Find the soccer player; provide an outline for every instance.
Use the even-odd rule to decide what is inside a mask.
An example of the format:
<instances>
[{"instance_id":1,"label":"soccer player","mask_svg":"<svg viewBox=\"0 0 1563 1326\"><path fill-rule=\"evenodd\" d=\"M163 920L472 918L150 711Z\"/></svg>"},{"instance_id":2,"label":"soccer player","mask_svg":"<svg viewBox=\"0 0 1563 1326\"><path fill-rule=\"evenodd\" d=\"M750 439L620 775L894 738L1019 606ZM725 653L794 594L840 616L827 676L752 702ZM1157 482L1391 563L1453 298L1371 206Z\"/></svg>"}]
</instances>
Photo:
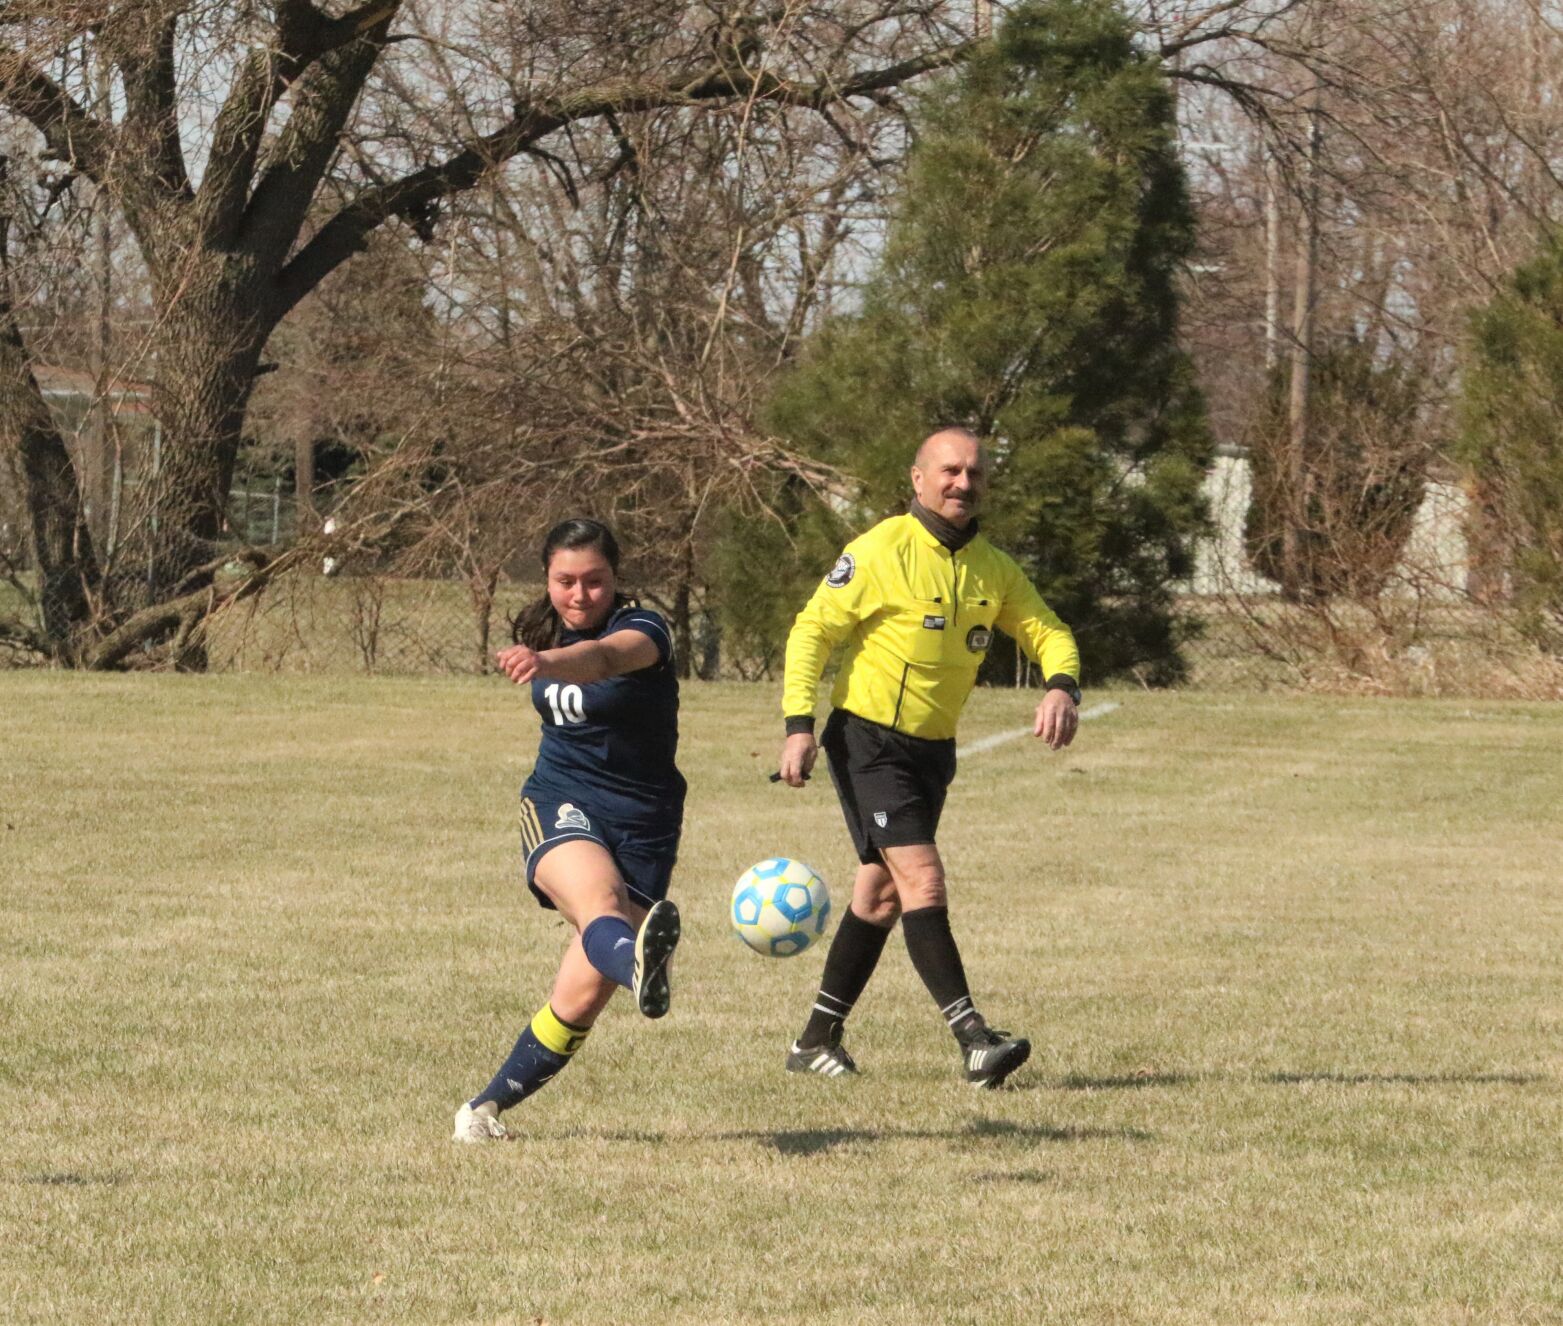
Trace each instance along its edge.
<instances>
[{"instance_id":1,"label":"soccer player","mask_svg":"<svg viewBox=\"0 0 1563 1326\"><path fill-rule=\"evenodd\" d=\"M967 1082L979 1088L998 1088L1030 1055L1030 1041L990 1028L973 1002L949 920L945 873L935 837L948 786L955 774L955 725L997 627L1008 633L1041 668L1047 690L1036 711L1034 733L1055 751L1070 744L1077 729L1079 658L1073 635L1045 603L1019 566L980 535L976 518L988 479L988 460L978 437L963 429L945 429L923 441L910 472L915 496L908 514L883 520L848 546L795 621L787 642L783 704L787 733L780 760L781 779L801 787L815 763L814 708L821 671L834 648L845 645L822 738L830 772L859 861L852 898L835 933L811 1016L786 1058L787 1071L837 1076L858 1071L842 1043L843 1024L869 981L891 928L900 919L909 956L960 1047Z\"/></svg>"},{"instance_id":2,"label":"soccer player","mask_svg":"<svg viewBox=\"0 0 1563 1326\"><path fill-rule=\"evenodd\" d=\"M632 990L639 1011L649 1019L665 1016L672 1000L667 965L681 935L677 907L665 898L676 857L687 784L676 766L678 693L670 634L664 619L616 591L619 546L609 528L595 521L575 518L551 529L541 551L547 590L515 619L513 646L497 653L498 664L514 684L528 684L543 727L539 752L521 794L521 833L527 884L543 908L559 910L575 931L564 952L549 999L531 1020L493 1080L455 1114L455 1141L484 1142L510 1136L499 1115L545 1085L568 1064L619 986Z\"/></svg>"}]
</instances>

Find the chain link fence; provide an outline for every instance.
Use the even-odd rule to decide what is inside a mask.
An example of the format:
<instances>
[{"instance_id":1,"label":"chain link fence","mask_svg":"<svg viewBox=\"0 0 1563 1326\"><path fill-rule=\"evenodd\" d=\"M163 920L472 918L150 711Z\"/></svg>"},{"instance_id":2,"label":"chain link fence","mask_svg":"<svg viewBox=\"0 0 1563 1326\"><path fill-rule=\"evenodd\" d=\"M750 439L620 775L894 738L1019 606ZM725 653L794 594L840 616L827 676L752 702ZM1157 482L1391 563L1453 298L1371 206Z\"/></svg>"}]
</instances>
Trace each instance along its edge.
<instances>
[{"instance_id":1,"label":"chain link fence","mask_svg":"<svg viewBox=\"0 0 1563 1326\"><path fill-rule=\"evenodd\" d=\"M1288 602L1248 564L1240 519L1248 500L1245 470L1224 457L1209 487L1218 535L1204 546L1176 607L1188 627L1183 646L1187 687L1211 690L1313 689L1365 693L1563 698L1563 662L1536 646L1511 608L1497 600L1481 603L1467 593L1460 493L1447 485L1433 485L1394 583L1371 601ZM340 561L324 553L211 619L206 635L206 664L215 671L479 675L492 669L494 651L510 640L510 619L541 587L501 575L496 582L401 574L392 566L359 556ZM685 596L642 593L679 628L693 672L701 677L775 681L780 675L780 651L749 657L721 638L716 604L696 590ZM302 535L294 501L279 481L269 478L237 484L230 503L230 530L238 545L284 547ZM4 624L37 619L39 590L32 572L11 556L0 579L0 645L6 644ZM0 649L0 665L39 661L21 648Z\"/></svg>"}]
</instances>

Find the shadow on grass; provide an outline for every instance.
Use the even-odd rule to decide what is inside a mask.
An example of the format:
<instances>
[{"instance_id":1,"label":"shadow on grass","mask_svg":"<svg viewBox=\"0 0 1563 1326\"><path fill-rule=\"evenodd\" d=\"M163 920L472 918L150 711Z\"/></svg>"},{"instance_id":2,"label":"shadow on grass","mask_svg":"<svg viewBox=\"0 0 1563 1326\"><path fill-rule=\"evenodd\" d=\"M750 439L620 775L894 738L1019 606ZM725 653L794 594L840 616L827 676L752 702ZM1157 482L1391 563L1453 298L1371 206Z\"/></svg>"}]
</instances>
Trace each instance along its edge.
<instances>
[{"instance_id":1,"label":"shadow on grass","mask_svg":"<svg viewBox=\"0 0 1563 1326\"><path fill-rule=\"evenodd\" d=\"M717 1134L717 1141L757 1141L775 1148L781 1155L806 1156L821 1154L843 1144L889 1142L910 1140L959 1141L1002 1139L1026 1142L1068 1142L1110 1140L1142 1142L1156 1140L1155 1135L1144 1130L1129 1128L1107 1128L1022 1124L999 1120L977 1120L959 1128L942 1129L858 1128L791 1130L750 1130Z\"/></svg>"},{"instance_id":2,"label":"shadow on grass","mask_svg":"<svg viewBox=\"0 0 1563 1326\"><path fill-rule=\"evenodd\" d=\"M1050 1182L1054 1176L1050 1173L1033 1169L1011 1171L990 1171L972 1175L972 1181L980 1183L1016 1183L1038 1185Z\"/></svg>"},{"instance_id":3,"label":"shadow on grass","mask_svg":"<svg viewBox=\"0 0 1563 1326\"><path fill-rule=\"evenodd\" d=\"M74 1187L99 1186L113 1186L121 1182L121 1175L114 1173L96 1175L71 1172L43 1172L24 1175L21 1182L38 1185Z\"/></svg>"},{"instance_id":4,"label":"shadow on grass","mask_svg":"<svg viewBox=\"0 0 1563 1326\"><path fill-rule=\"evenodd\" d=\"M1530 1085L1550 1080L1547 1075L1531 1073L1408 1073L1278 1072L1267 1075L1264 1080L1277 1085L1327 1084L1357 1086L1402 1085L1422 1086L1437 1085Z\"/></svg>"},{"instance_id":5,"label":"shadow on grass","mask_svg":"<svg viewBox=\"0 0 1563 1326\"><path fill-rule=\"evenodd\" d=\"M1110 1076L1090 1076L1079 1074L1067 1075L1058 1085L1061 1090L1129 1090L1188 1085L1199 1080L1195 1074L1144 1072Z\"/></svg>"}]
</instances>

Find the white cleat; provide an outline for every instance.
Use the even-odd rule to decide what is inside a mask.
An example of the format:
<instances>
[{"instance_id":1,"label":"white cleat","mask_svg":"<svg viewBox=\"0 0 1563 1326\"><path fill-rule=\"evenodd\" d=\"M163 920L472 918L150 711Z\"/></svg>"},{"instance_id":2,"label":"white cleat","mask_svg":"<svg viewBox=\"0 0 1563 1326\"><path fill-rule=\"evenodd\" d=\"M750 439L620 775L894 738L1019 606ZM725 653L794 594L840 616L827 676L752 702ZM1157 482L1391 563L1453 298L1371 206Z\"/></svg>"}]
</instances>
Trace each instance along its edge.
<instances>
[{"instance_id":1,"label":"white cleat","mask_svg":"<svg viewBox=\"0 0 1563 1326\"><path fill-rule=\"evenodd\" d=\"M854 1076L859 1073L854 1061L841 1045L838 1032L837 1038L831 1042L817 1047L805 1048L795 1040L789 1050L785 1065L787 1071L791 1073L811 1073L826 1077Z\"/></svg>"},{"instance_id":2,"label":"white cleat","mask_svg":"<svg viewBox=\"0 0 1563 1326\"><path fill-rule=\"evenodd\" d=\"M454 1123L453 1142L471 1144L511 1140L511 1135L497 1116L484 1111L474 1110L470 1103L464 1103L456 1113Z\"/></svg>"}]
</instances>

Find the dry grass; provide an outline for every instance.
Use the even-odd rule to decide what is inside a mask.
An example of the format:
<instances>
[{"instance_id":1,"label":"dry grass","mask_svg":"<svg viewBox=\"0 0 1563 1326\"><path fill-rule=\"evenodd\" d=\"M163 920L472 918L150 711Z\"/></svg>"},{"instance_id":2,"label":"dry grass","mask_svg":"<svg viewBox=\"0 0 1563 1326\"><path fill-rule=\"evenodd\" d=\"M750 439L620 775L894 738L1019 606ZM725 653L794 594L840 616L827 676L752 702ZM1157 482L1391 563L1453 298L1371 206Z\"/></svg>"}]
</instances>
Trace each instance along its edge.
<instances>
[{"instance_id":1,"label":"dry grass","mask_svg":"<svg viewBox=\"0 0 1563 1326\"><path fill-rule=\"evenodd\" d=\"M1371 606L1341 602L1312 605L1287 604L1278 598L1228 596L1185 600L1184 608L1199 617L1205 632L1186 646L1192 682L1197 688L1235 691L1304 690L1326 694L1370 696L1485 698L1549 701L1563 699L1563 658L1547 653L1524 635L1513 612L1427 598L1386 596Z\"/></svg>"},{"instance_id":2,"label":"dry grass","mask_svg":"<svg viewBox=\"0 0 1563 1326\"><path fill-rule=\"evenodd\" d=\"M777 723L770 689L698 685L685 692L685 765L694 789L677 892L689 921L672 1017L653 1025L613 1008L569 1072L518 1113L519 1145L459 1150L446 1141L451 1109L486 1078L544 992L562 932L515 884L512 800L535 740L530 712L499 682L0 675L0 935L0 1119L0 1313L7 1321L954 1322L1519 1322L1563 1319L1559 981L1563 915L1556 865L1563 712L1527 705L1127 694L1062 757L1018 740L964 760L947 821L957 928L983 1006L1039 1044L1015 1091L978 1097L957 1084L954 1051L895 940L851 1030L864 1078L844 1084L786 1078L780 1060L818 978L819 954L767 964L725 933L729 881L755 857L792 851L844 885L850 861L826 788L771 788ZM975 698L968 740L1023 720L1011 693Z\"/></svg>"}]
</instances>

